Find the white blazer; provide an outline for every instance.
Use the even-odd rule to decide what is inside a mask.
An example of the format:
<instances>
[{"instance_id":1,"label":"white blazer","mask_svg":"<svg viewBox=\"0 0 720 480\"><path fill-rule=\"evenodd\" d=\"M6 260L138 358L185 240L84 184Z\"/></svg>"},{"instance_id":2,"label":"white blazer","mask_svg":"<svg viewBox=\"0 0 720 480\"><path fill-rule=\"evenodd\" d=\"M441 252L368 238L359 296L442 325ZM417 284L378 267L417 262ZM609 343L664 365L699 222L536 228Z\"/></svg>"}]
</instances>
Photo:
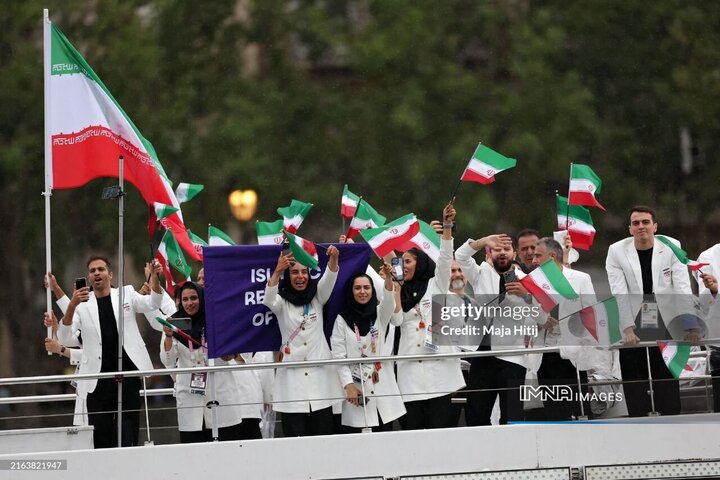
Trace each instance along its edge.
<instances>
[{"instance_id":1,"label":"white blazer","mask_svg":"<svg viewBox=\"0 0 720 480\"><path fill-rule=\"evenodd\" d=\"M413 309L391 319L391 323L400 327L399 355L428 354L428 360L397 361L397 381L404 402L425 400L446 395L466 386L461 371L460 358L435 360L430 360L434 352L425 346L425 329L420 327L420 321L431 326L432 318L432 295L447 294L449 286L453 247L453 241L442 239L439 258L436 267L434 277L430 279L424 296ZM458 352L457 348L450 346L438 346L438 353Z\"/></svg>"},{"instance_id":2,"label":"white blazer","mask_svg":"<svg viewBox=\"0 0 720 480\"><path fill-rule=\"evenodd\" d=\"M215 385L215 398L219 405L217 409L217 419L219 428L231 426L241 423L242 419L241 397L233 372L217 372L212 375L208 374L205 395L190 393L191 374L178 374L174 387L174 393L177 405L178 429L185 432L203 430L203 419L206 429L212 429L212 410L206 406L211 399L212 389ZM171 350L165 351L164 347L165 335L163 334L160 341L160 360L166 368L188 368L208 365L207 353L202 349L196 348L192 354L187 345L173 337ZM220 358L214 360L216 366L229 365Z\"/></svg>"},{"instance_id":3,"label":"white blazer","mask_svg":"<svg viewBox=\"0 0 720 480\"><path fill-rule=\"evenodd\" d=\"M298 368L277 368L273 391L274 409L279 412L292 413L306 413L323 409L341 403L345 397L343 390L339 382L334 366ZM309 306L308 315L310 319L290 344L290 353L284 353L283 362L331 359L332 355L323 330L323 307L330 297L337 278L337 272L332 272L327 268L318 283L317 292ZM278 321L284 346L293 332L300 327L303 320L303 306L297 306L283 299L278 293L278 285L266 287L263 303L274 313Z\"/></svg>"},{"instance_id":4,"label":"white blazer","mask_svg":"<svg viewBox=\"0 0 720 480\"><path fill-rule=\"evenodd\" d=\"M78 344L74 337L75 333L80 329L82 335L83 349L82 358L78 374L99 373L102 361L102 343L97 302L95 295L92 291L88 301L82 303L75 309L72 324L66 327L61 321L58 330L58 340L65 345ZM125 286L123 316L124 324L123 347L134 364L141 370L153 370L153 365L143 340L140 334L136 320L136 313L149 312L159 308L162 302L163 295L154 292L144 296L137 293L132 286ZM96 389L97 379L78 381L77 393L83 398L87 393L91 393ZM119 299L119 289L111 288L111 300L116 318ZM162 326L154 320L149 323L155 330L162 331ZM117 352L113 352L113 357L117 356Z\"/></svg>"},{"instance_id":5,"label":"white blazer","mask_svg":"<svg viewBox=\"0 0 720 480\"><path fill-rule=\"evenodd\" d=\"M379 380L376 384L369 379L363 378L365 395L368 400L365 407L353 405L346 400L342 405L342 424L357 428L379 426L378 415L385 424L404 415L406 411L396 380L392 362L383 362L379 371ZM386 335L391 317L394 315L395 303L392 291L384 291L380 303L377 308L377 318L375 326L378 332L375 353L371 351L371 337L369 333L362 337L358 343L354 330L349 327L342 316L338 315L336 319L331 339L332 356L339 359L382 356L386 350ZM352 372L360 373L359 367L352 368L348 365L341 365L337 367L337 372L341 385L345 386L354 382ZM372 364L366 364L365 369L371 368ZM367 424L365 419L367 414Z\"/></svg>"},{"instance_id":6,"label":"white blazer","mask_svg":"<svg viewBox=\"0 0 720 480\"><path fill-rule=\"evenodd\" d=\"M518 319L507 316L497 316L493 318L493 328L491 336L491 350L495 351L513 349L525 348L525 336L516 334L506 335L500 335L496 333L508 329L513 333L516 327L542 325L547 321L547 315L541 310L539 305L534 299L528 304L525 299L516 295L508 295L497 305L519 308L528 306L533 307L533 311L538 312L537 316ZM472 286L475 295L480 295L493 297L499 294L500 276L491 265L484 261L478 264L472 256L478 252L469 244L473 241L470 239L456 250L455 257L462 269L467 282ZM517 364L528 368L540 359L533 360L524 354L522 355L511 355L497 356L498 359ZM518 279L524 275L516 268L516 272Z\"/></svg>"},{"instance_id":7,"label":"white blazer","mask_svg":"<svg viewBox=\"0 0 720 480\"><path fill-rule=\"evenodd\" d=\"M242 418L261 418L264 403L264 399L260 376L257 373L261 370L249 370L236 370L232 372L237 386L241 410ZM251 353L244 353L242 356L246 364L253 363L253 358ZM231 360L229 364L238 364L236 360Z\"/></svg>"},{"instance_id":8,"label":"white blazer","mask_svg":"<svg viewBox=\"0 0 720 480\"><path fill-rule=\"evenodd\" d=\"M703 309L706 314L708 329L708 338L720 338L720 302L718 302L717 295L713 296L709 289L706 288L703 281L698 276L696 271L696 278L698 281L699 299ZM704 273L714 275L716 279L720 278L720 243L717 244L702 252L697 260L702 263L708 263L709 265L701 268Z\"/></svg>"},{"instance_id":9,"label":"white blazer","mask_svg":"<svg viewBox=\"0 0 720 480\"><path fill-rule=\"evenodd\" d=\"M658 309L667 330L674 339L683 339L685 330L680 322L667 323L683 312L696 314L689 278L688 267L679 261L671 249L662 242L656 239L653 246L652 264L653 291L656 295ZM609 246L606 262L606 269L611 292L616 296L620 313L620 330L635 325L635 319L642 305L643 284L640 264L633 237L628 237ZM706 324L701 322L700 327L703 337L706 332ZM671 239L679 248L681 243L674 239Z\"/></svg>"}]
</instances>

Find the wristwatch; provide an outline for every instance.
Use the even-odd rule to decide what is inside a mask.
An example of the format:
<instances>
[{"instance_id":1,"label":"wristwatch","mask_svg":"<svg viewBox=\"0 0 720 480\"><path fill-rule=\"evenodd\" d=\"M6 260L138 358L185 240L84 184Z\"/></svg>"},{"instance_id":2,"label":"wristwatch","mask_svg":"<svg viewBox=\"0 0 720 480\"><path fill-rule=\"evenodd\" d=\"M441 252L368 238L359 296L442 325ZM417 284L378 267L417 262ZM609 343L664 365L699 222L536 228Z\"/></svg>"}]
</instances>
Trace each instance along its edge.
<instances>
[{"instance_id":1,"label":"wristwatch","mask_svg":"<svg viewBox=\"0 0 720 480\"><path fill-rule=\"evenodd\" d=\"M60 350L60 353L61 355L64 354L64 353L66 349L65 345L64 347L63 345Z\"/></svg>"}]
</instances>

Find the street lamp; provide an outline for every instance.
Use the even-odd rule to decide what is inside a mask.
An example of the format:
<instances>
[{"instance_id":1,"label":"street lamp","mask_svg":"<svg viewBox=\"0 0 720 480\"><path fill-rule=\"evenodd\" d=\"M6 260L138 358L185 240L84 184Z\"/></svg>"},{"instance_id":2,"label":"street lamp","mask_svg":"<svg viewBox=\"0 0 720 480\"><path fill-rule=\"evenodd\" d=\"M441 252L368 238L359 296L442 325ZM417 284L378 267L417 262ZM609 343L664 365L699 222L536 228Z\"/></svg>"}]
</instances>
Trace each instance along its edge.
<instances>
[{"instance_id":1,"label":"street lamp","mask_svg":"<svg viewBox=\"0 0 720 480\"><path fill-rule=\"evenodd\" d=\"M248 189L250 190L236 190L230 193L228 199L229 204L232 215L239 221L244 222L251 220L256 212L258 197L256 191Z\"/></svg>"}]
</instances>

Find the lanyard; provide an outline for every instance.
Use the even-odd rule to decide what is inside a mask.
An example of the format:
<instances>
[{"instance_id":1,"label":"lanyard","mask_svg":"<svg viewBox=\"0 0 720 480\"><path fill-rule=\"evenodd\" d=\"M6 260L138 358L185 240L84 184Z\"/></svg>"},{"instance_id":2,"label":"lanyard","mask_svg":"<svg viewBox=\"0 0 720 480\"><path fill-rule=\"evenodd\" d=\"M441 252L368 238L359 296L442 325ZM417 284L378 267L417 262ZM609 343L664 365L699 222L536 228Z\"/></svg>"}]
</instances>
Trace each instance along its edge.
<instances>
[{"instance_id":1,"label":"lanyard","mask_svg":"<svg viewBox=\"0 0 720 480\"><path fill-rule=\"evenodd\" d=\"M290 345L297 336L301 330L303 330L308 320L309 308L309 304L305 304L303 307L303 319L300 325L293 330L289 336L288 340L285 344L283 350L286 355L291 353Z\"/></svg>"},{"instance_id":2,"label":"lanyard","mask_svg":"<svg viewBox=\"0 0 720 480\"><path fill-rule=\"evenodd\" d=\"M418 305L415 306L414 309L416 313L420 319L419 326L419 328L424 329L426 325L423 319L422 313L418 302Z\"/></svg>"},{"instance_id":3,"label":"lanyard","mask_svg":"<svg viewBox=\"0 0 720 480\"><path fill-rule=\"evenodd\" d=\"M201 331L200 345L201 344L199 352L201 355L203 354L207 355L207 344L204 332L205 330L204 327ZM201 363L197 359L193 344L194 343L188 340L188 347L194 362L197 363ZM203 363L206 361L203 357Z\"/></svg>"},{"instance_id":4,"label":"lanyard","mask_svg":"<svg viewBox=\"0 0 720 480\"><path fill-rule=\"evenodd\" d=\"M374 327L374 322L371 322L370 325L370 331L369 329L370 337L371 353L376 353L376 340L378 336L378 332ZM361 352L362 357L368 356L362 351L362 339L360 335L358 326L354 323L354 331L356 340L359 348Z\"/></svg>"}]
</instances>

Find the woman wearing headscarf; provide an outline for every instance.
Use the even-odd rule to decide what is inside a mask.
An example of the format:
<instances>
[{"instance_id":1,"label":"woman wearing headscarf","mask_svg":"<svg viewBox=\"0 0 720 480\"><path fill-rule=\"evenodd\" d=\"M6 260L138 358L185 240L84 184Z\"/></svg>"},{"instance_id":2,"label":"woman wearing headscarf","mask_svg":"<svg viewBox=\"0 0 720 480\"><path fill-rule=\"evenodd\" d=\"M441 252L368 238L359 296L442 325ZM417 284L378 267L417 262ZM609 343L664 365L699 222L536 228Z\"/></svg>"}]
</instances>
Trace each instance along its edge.
<instances>
[{"instance_id":1,"label":"woman wearing headscarf","mask_svg":"<svg viewBox=\"0 0 720 480\"><path fill-rule=\"evenodd\" d=\"M383 267L384 277L384 289L380 303L375 291L373 279L366 273L357 274L349 281L345 294L345 306L336 319L331 340L333 358L353 358L382 356L390 320L393 315L400 315L400 303L396 302L390 264L385 263ZM345 390L346 400L342 406L342 424L352 430L358 430L364 427L371 427L377 431L392 430L392 421L405 414L405 410L396 381L392 363L383 363L377 362L352 365L338 365L337 372L341 383Z\"/></svg>"},{"instance_id":2,"label":"woman wearing headscarf","mask_svg":"<svg viewBox=\"0 0 720 480\"><path fill-rule=\"evenodd\" d=\"M392 319L392 323L400 327L399 355L412 355L456 352L456 348L449 346L438 346L433 343L432 326L432 295L448 295L453 255L453 244L452 229L456 211L451 203L444 208L440 254L437 265L421 250L413 248L403 254L403 268L404 278L401 289L401 299L402 315ZM460 359L397 361L397 379L407 412L403 426L407 429L440 428L451 427L453 417L451 394L465 386L460 365Z\"/></svg>"},{"instance_id":3,"label":"woman wearing headscarf","mask_svg":"<svg viewBox=\"0 0 720 480\"><path fill-rule=\"evenodd\" d=\"M331 359L332 355L323 328L323 306L329 299L337 279L339 250L331 245L327 250L329 261L321 278L317 283L310 278L308 268L297 262L289 255L280 255L276 268L267 284L263 302L276 316L282 337L281 352L283 362L305 361ZM273 391L274 410L282 413L282 424L285 437L334 434L332 406L341 402L344 396L334 367L328 366L297 368L277 368Z\"/></svg>"},{"instance_id":4,"label":"woman wearing headscarf","mask_svg":"<svg viewBox=\"0 0 720 480\"><path fill-rule=\"evenodd\" d=\"M214 386L216 402L219 440L240 440L242 435L241 431L242 413L240 406L241 402L236 382L232 372L218 372L211 375L207 372L187 374L178 374L175 385L175 395L177 404L178 426L182 443L206 442L212 440L212 410L206 407ZM165 327L160 349L161 362L168 368L183 368L208 366L206 335L205 308L202 288L192 282L185 282L180 288L179 296L180 300L179 309L171 318L190 318L191 322L190 329L183 331L193 338L193 342ZM226 360L216 358L215 365L227 365Z\"/></svg>"}]
</instances>

